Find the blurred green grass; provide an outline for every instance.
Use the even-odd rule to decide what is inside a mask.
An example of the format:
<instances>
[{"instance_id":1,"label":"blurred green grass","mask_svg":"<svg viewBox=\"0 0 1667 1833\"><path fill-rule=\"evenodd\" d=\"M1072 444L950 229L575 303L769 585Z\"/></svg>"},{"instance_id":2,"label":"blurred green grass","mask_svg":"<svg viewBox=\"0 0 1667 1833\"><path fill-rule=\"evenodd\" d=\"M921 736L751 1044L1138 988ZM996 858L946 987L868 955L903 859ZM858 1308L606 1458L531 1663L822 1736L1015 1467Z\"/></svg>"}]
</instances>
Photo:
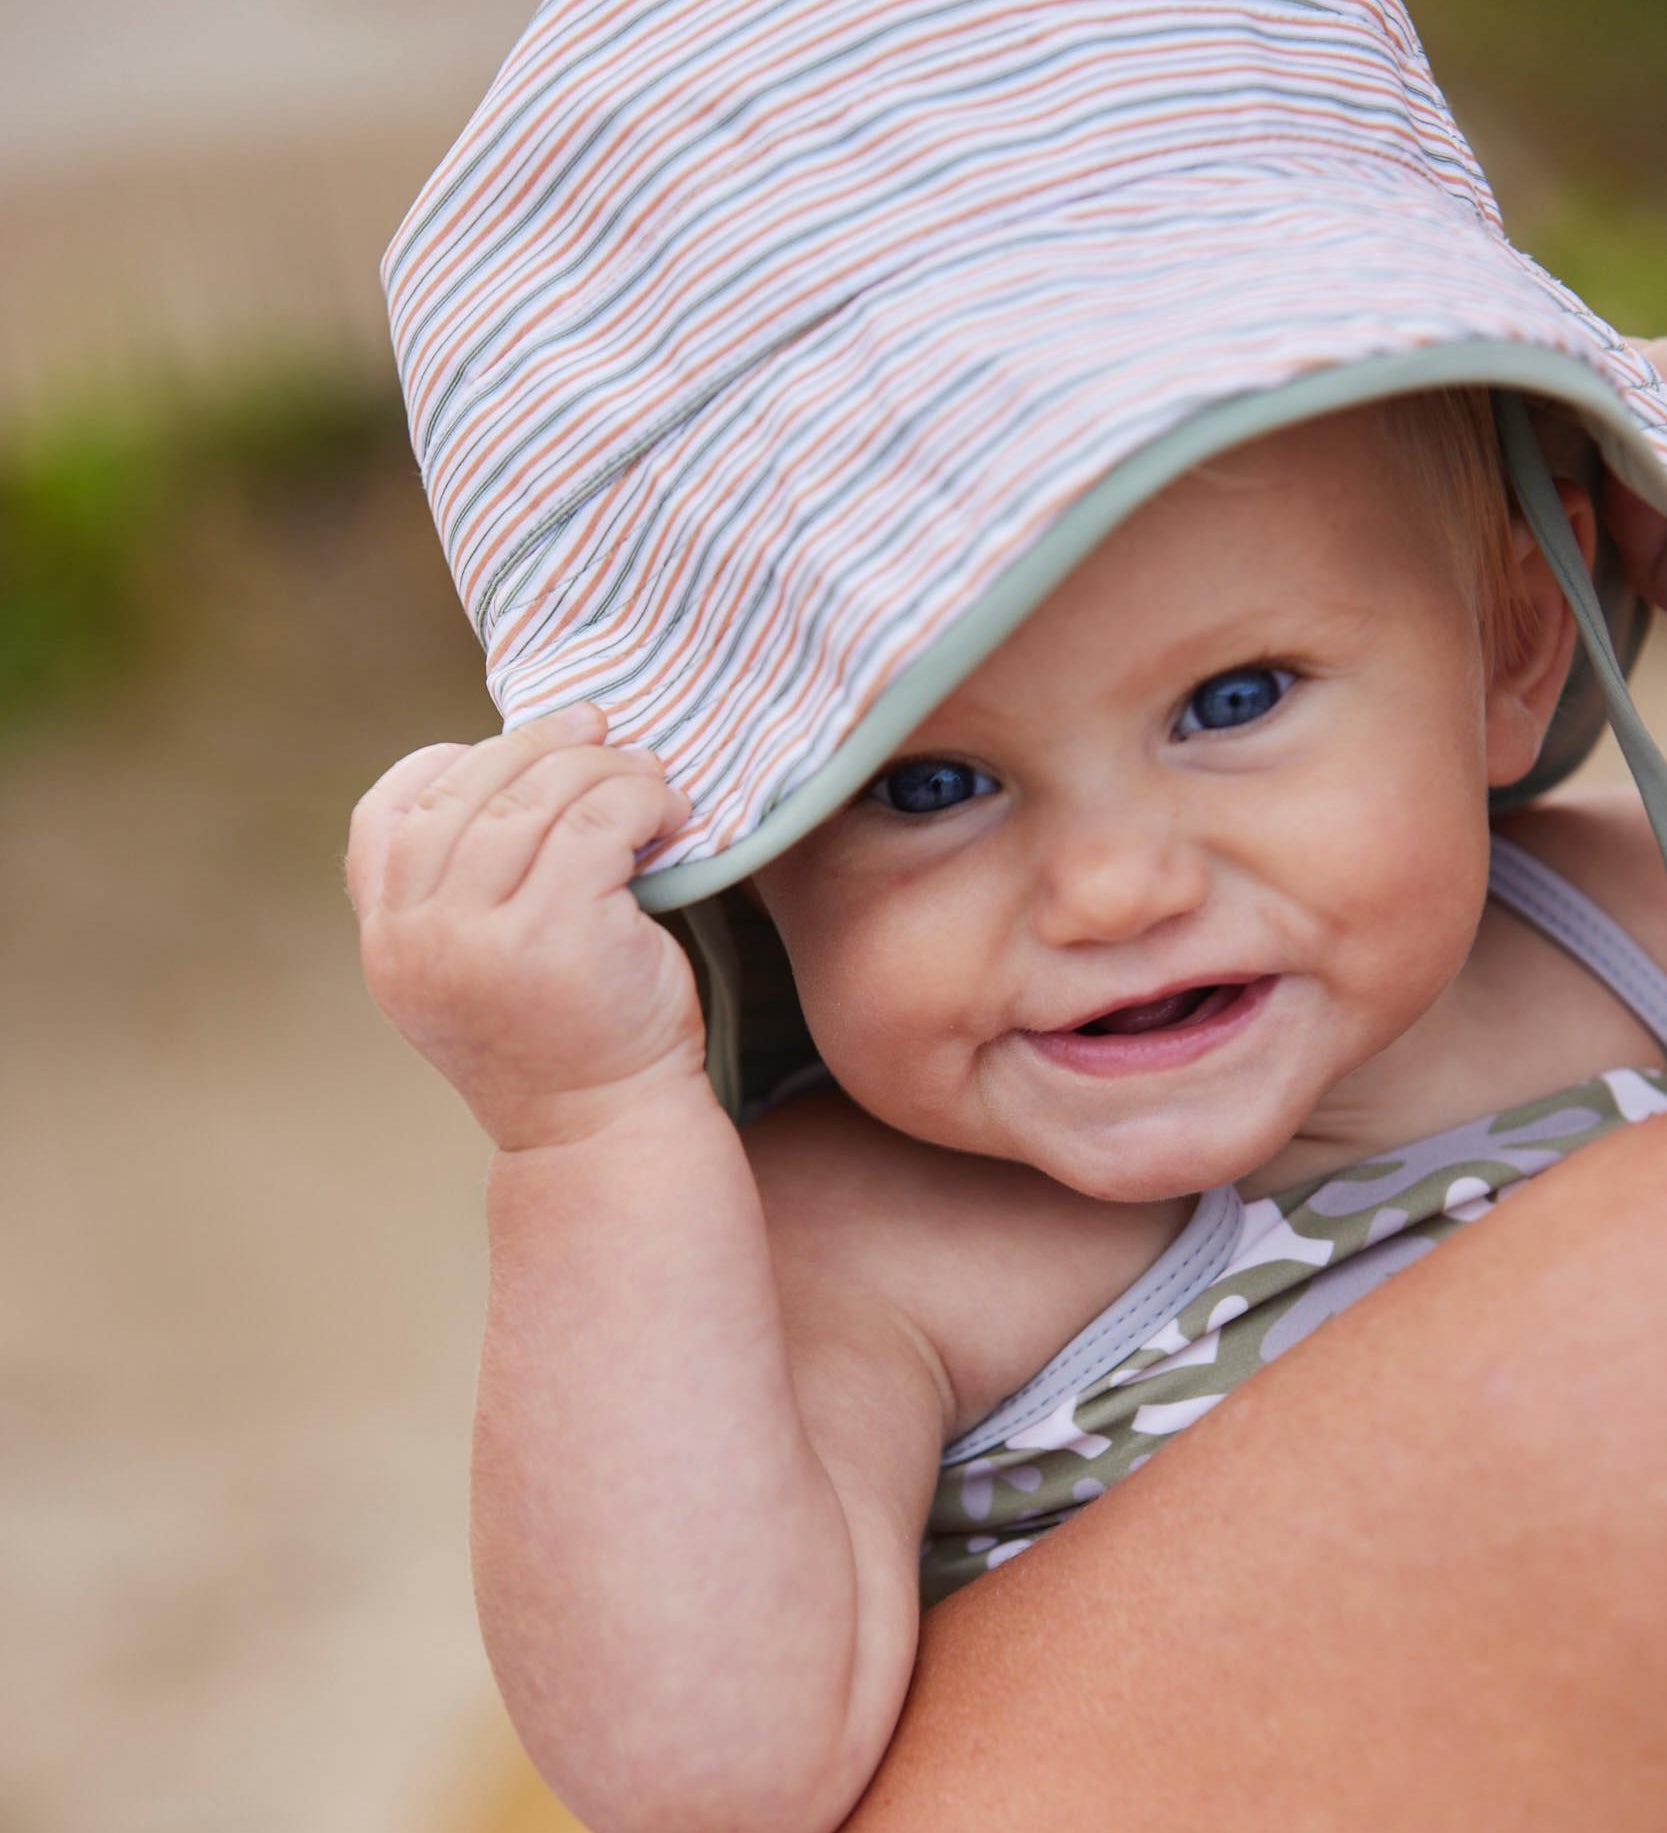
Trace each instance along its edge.
<instances>
[{"instance_id":1,"label":"blurred green grass","mask_svg":"<svg viewBox=\"0 0 1667 1833\"><path fill-rule=\"evenodd\" d=\"M1434 69L1464 127L1479 141L1513 238L1618 328L1637 336L1667 334L1667 3L1656 0L1476 0L1412 0L1412 9ZM1489 146L1495 130L1503 145Z\"/></svg>"},{"instance_id":2,"label":"blurred green grass","mask_svg":"<svg viewBox=\"0 0 1667 1833\"><path fill-rule=\"evenodd\" d=\"M1663 108L1663 83L1667 73L1667 6L1656 0L1410 0L1410 7L1438 77L1463 122L1469 103L1512 123L1579 188L1667 203L1667 108Z\"/></svg>"},{"instance_id":3,"label":"blurred green grass","mask_svg":"<svg viewBox=\"0 0 1667 1833\"><path fill-rule=\"evenodd\" d=\"M277 516L300 501L346 492L369 472L411 464L400 401L392 381L294 359L208 385L74 402L29 428L0 458L0 737L11 736L72 704L95 703L153 660L190 615L174 594L169 562L183 528L209 493L231 492Z\"/></svg>"},{"instance_id":4,"label":"blurred green grass","mask_svg":"<svg viewBox=\"0 0 1667 1833\"><path fill-rule=\"evenodd\" d=\"M1636 337L1667 334L1667 207L1613 190L1570 182L1559 187L1550 208L1537 220L1530 248L1538 260L1618 328Z\"/></svg>"},{"instance_id":5,"label":"blurred green grass","mask_svg":"<svg viewBox=\"0 0 1667 1833\"><path fill-rule=\"evenodd\" d=\"M35 714L128 673L139 660L143 619L139 581L146 553L172 493L149 437L99 416L67 419L0 469L0 732L13 731Z\"/></svg>"}]
</instances>

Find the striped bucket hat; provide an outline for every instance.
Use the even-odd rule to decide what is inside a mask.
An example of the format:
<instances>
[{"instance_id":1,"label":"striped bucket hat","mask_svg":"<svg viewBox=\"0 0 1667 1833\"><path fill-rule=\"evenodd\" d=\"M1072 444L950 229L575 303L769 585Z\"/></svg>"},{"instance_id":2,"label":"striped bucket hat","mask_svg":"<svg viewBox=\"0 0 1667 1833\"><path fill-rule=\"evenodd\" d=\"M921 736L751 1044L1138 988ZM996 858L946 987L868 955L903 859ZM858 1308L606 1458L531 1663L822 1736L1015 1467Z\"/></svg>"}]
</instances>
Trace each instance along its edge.
<instances>
[{"instance_id":1,"label":"striped bucket hat","mask_svg":"<svg viewBox=\"0 0 1667 1833\"><path fill-rule=\"evenodd\" d=\"M1572 409L1613 471L1667 513L1667 389L1647 360L1506 239L1488 184L1454 123L1398 0L550 0L394 236L383 270L414 444L457 586L486 651L489 685L508 727L580 698L608 708L615 737L658 750L695 805L686 827L644 856L636 888L647 908L669 911L730 886L855 794L913 726L1121 519L1179 474L1227 447L1306 418L1390 394L1455 385L1492 386L1518 494L1574 603L1588 647L1534 790L1578 763L1608 709L1663 828L1667 778L1624 689L1645 614L1580 562L1519 397L1545 397Z\"/></svg>"}]
</instances>

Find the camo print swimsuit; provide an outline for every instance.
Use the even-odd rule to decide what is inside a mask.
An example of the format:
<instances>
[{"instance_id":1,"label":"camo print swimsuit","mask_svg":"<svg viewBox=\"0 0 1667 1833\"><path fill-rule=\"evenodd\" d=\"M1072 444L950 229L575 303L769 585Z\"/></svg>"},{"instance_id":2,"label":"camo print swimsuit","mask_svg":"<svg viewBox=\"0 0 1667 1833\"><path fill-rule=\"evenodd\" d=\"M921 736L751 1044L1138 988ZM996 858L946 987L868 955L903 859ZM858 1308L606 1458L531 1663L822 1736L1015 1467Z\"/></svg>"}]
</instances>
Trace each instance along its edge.
<instances>
[{"instance_id":1,"label":"camo print swimsuit","mask_svg":"<svg viewBox=\"0 0 1667 1833\"><path fill-rule=\"evenodd\" d=\"M1614 1129L1667 1110L1667 1071L1620 1068L1535 1101L1474 1121L1273 1196L1245 1202L1230 1185L1204 1193L1184 1230L1147 1272L987 1418L946 1448L922 1551L921 1602L930 1605L1023 1549L1130 1472L1258 1369L1531 1177ZM1581 892L1517 847L1495 839L1489 891L1587 966L1667 1046L1667 974Z\"/></svg>"}]
</instances>

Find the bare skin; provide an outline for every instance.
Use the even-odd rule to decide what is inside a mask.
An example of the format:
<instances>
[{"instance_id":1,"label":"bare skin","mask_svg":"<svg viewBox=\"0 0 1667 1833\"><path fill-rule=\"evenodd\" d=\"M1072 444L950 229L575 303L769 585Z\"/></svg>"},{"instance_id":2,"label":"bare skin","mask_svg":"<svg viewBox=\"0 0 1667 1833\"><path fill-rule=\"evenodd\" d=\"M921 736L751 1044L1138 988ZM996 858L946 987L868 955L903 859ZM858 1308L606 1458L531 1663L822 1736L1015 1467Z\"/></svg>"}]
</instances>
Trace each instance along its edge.
<instances>
[{"instance_id":1,"label":"bare skin","mask_svg":"<svg viewBox=\"0 0 1667 1833\"><path fill-rule=\"evenodd\" d=\"M1296 1830L1659 1829L1667 1765L1667 1417L1658 1400L1667 1371L1667 1120L1648 1121L1597 1144L1546 1174L1246 1384L1158 1458L1029 1552L948 1600L924 1619L915 1679L895 1741L845 1833L1040 1828L1098 1833L1153 1826Z\"/></svg>"}]
</instances>

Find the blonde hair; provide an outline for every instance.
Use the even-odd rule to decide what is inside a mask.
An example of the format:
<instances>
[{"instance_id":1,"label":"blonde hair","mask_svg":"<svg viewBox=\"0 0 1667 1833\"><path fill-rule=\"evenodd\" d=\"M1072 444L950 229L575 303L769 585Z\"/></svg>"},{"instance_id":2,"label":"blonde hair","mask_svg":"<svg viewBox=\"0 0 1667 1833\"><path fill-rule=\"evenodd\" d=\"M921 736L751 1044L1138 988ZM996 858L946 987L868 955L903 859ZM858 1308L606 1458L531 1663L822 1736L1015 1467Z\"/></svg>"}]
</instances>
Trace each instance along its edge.
<instances>
[{"instance_id":1,"label":"blonde hair","mask_svg":"<svg viewBox=\"0 0 1667 1833\"><path fill-rule=\"evenodd\" d=\"M1507 670L1526 660L1536 637L1535 615L1526 593L1513 535L1511 494L1488 389L1477 387L1429 391L1391 398L1383 404L1383 419L1407 478L1449 544L1456 575L1468 593L1479 626L1486 670Z\"/></svg>"}]
</instances>

